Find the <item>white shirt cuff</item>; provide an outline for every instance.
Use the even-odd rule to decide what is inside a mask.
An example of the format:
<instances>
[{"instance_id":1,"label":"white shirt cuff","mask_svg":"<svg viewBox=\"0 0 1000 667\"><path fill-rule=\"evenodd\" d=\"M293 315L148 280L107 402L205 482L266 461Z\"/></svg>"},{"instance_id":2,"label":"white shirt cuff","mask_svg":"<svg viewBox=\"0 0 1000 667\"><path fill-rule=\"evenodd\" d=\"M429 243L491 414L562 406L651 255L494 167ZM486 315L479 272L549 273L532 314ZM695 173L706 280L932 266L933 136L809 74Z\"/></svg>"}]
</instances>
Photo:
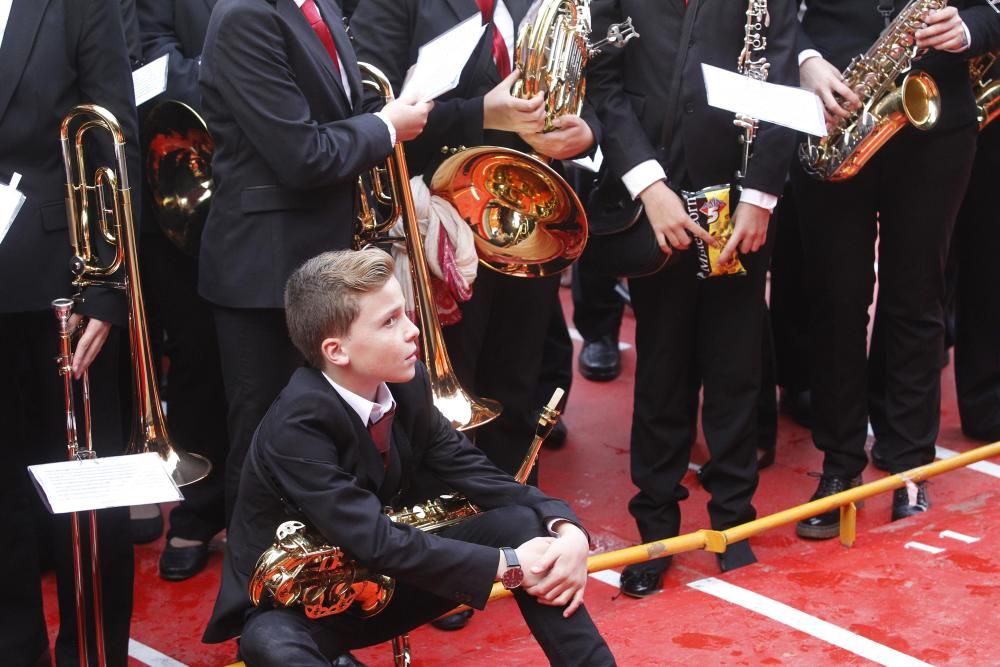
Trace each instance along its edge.
<instances>
[{"instance_id":1,"label":"white shirt cuff","mask_svg":"<svg viewBox=\"0 0 1000 667\"><path fill-rule=\"evenodd\" d=\"M766 210L771 213L778 202L778 196L757 190L748 188L743 190L740 197L740 203L745 203L757 206Z\"/></svg>"},{"instance_id":2,"label":"white shirt cuff","mask_svg":"<svg viewBox=\"0 0 1000 667\"><path fill-rule=\"evenodd\" d=\"M959 53L968 49L971 45L971 34L967 25L963 20L962 23L962 27L964 32L965 38L965 44L962 48L957 51Z\"/></svg>"},{"instance_id":3,"label":"white shirt cuff","mask_svg":"<svg viewBox=\"0 0 1000 667\"><path fill-rule=\"evenodd\" d=\"M635 166L622 176L622 181L629 192L633 200L637 198L642 191L657 181L666 180L666 175L662 166L655 160L648 160Z\"/></svg>"},{"instance_id":4,"label":"white shirt cuff","mask_svg":"<svg viewBox=\"0 0 1000 667\"><path fill-rule=\"evenodd\" d=\"M373 114L384 122L387 128L389 133L390 139L390 147L394 147L396 143L396 132L394 127L388 118L380 111Z\"/></svg>"},{"instance_id":5,"label":"white shirt cuff","mask_svg":"<svg viewBox=\"0 0 1000 667\"><path fill-rule=\"evenodd\" d=\"M818 51L814 49L806 49L798 54L798 61L799 67L807 60L814 57L822 57Z\"/></svg>"}]
</instances>

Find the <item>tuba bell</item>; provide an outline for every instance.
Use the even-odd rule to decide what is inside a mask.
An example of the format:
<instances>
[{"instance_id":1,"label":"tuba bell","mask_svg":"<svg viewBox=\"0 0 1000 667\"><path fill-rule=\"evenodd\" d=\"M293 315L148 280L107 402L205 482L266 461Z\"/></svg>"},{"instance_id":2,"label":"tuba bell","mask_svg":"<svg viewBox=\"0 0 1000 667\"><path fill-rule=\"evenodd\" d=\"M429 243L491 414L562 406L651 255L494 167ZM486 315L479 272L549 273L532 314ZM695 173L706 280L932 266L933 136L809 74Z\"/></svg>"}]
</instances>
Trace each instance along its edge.
<instances>
[{"instance_id":1,"label":"tuba bell","mask_svg":"<svg viewBox=\"0 0 1000 667\"><path fill-rule=\"evenodd\" d=\"M358 193L360 213L355 235L355 247L396 240L383 236L398 217L402 219L406 247L409 258L415 305L419 320L421 351L430 376L434 404L458 431L469 430L490 422L501 414L502 406L494 400L474 397L464 390L459 382L451 364L441 330L410 186L410 180L402 143L397 143L383 166L373 169L369 175L359 179ZM376 90L388 103L394 99L391 84L379 69L367 63L359 63L365 85Z\"/></svg>"},{"instance_id":2,"label":"tuba bell","mask_svg":"<svg viewBox=\"0 0 1000 667\"><path fill-rule=\"evenodd\" d=\"M152 358L138 263L136 232L125 155L124 136L119 123L110 112L99 106L86 104L75 106L62 122L60 135L67 180L66 197L69 235L73 253L70 266L73 286L80 290L91 285L115 288L125 291L129 307L128 324L132 365L133 405L132 433L126 454L153 452L158 454L177 486L198 482L210 473L211 463L200 455L184 452L173 445L167 431L157 387L157 376ZM115 160L115 168L105 165L96 168L90 180L84 150L88 133L94 129L104 130L111 136ZM102 262L97 241L115 252L110 262ZM91 239L92 226L99 238Z\"/></svg>"},{"instance_id":3,"label":"tuba bell","mask_svg":"<svg viewBox=\"0 0 1000 667\"><path fill-rule=\"evenodd\" d=\"M145 148L145 173L152 199L154 216L167 239L188 256L197 256L201 235L208 213L213 187L211 163L214 150L214 142L202 117L190 106L174 99L159 104L150 111L143 124L143 144Z\"/></svg>"}]
</instances>

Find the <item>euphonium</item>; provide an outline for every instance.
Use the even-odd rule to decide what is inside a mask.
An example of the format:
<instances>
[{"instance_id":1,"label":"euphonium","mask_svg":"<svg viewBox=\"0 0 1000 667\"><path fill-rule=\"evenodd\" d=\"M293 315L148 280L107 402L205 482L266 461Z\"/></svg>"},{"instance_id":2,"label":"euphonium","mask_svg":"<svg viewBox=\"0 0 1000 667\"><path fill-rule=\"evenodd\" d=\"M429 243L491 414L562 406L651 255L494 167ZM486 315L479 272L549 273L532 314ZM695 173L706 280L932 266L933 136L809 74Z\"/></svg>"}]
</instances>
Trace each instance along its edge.
<instances>
[{"instance_id":1,"label":"euphonium","mask_svg":"<svg viewBox=\"0 0 1000 667\"><path fill-rule=\"evenodd\" d=\"M146 117L143 126L145 153L145 173L153 204L153 215L168 240L189 256L197 256L202 232L208 213L213 187L211 164L214 148L214 142L203 118L192 108L176 99L158 103Z\"/></svg>"},{"instance_id":2,"label":"euphonium","mask_svg":"<svg viewBox=\"0 0 1000 667\"><path fill-rule=\"evenodd\" d=\"M602 47L610 45L621 48L631 39L639 36L632 25L631 18L610 27L607 36L598 43L589 43L591 29L590 0L541 0L526 19L517 39L515 61L522 74L511 91L515 97L529 98L539 93L545 94L545 131L555 130L555 120L564 115L579 115L586 91L585 68L590 58L600 53Z\"/></svg>"},{"instance_id":3,"label":"euphonium","mask_svg":"<svg viewBox=\"0 0 1000 667\"><path fill-rule=\"evenodd\" d=\"M473 429L495 419L502 411L500 404L494 400L470 396L461 386L451 364L441 330L410 186L410 179L402 143L397 143L383 166L372 170L370 180L359 178L358 190L360 214L355 236L355 247L392 240L382 236L398 217L402 219L404 238L410 263L415 305L419 320L421 352L429 373L435 407L459 430ZM393 98L392 88L384 74L368 63L359 63L366 85L377 90L388 104Z\"/></svg>"},{"instance_id":4,"label":"euphonium","mask_svg":"<svg viewBox=\"0 0 1000 667\"><path fill-rule=\"evenodd\" d=\"M1000 115L1000 81L990 76L991 70L996 62L999 51L994 51L969 60L969 69L977 106L977 117L980 131Z\"/></svg>"},{"instance_id":5,"label":"euphonium","mask_svg":"<svg viewBox=\"0 0 1000 667\"><path fill-rule=\"evenodd\" d=\"M940 98L937 86L932 77L925 72L911 71L913 59L918 55L914 34L921 27L928 12L946 7L947 0L912 0L901 11L867 52L853 59L843 73L844 82L862 99L860 108L851 110L849 118L837 120L827 136L817 140L811 138L800 147L799 156L804 170L820 180L839 181L853 177L881 147L908 123L921 130L928 130L935 125L940 115ZM895 79L908 72L899 86Z\"/></svg>"},{"instance_id":6,"label":"euphonium","mask_svg":"<svg viewBox=\"0 0 1000 667\"><path fill-rule=\"evenodd\" d=\"M96 105L78 105L64 119L61 126L61 142L67 179L66 197L69 235L73 251L70 268L74 276L72 284L79 289L95 285L120 289L126 293L129 308L128 325L133 374L133 406L132 433L126 453L154 452L160 456L177 485L192 484L208 475L212 463L198 455L184 452L173 445L167 431L157 387L157 376L152 359L138 263L131 193L126 165L124 136L118 122L110 112ZM88 178L84 147L86 136L93 129L102 129L111 134L116 167L100 166L94 170L92 183ZM93 224L101 242L115 251L113 261L102 263L91 237ZM71 128L79 122L74 133Z\"/></svg>"},{"instance_id":7,"label":"euphonium","mask_svg":"<svg viewBox=\"0 0 1000 667\"><path fill-rule=\"evenodd\" d=\"M286 521L277 528L275 542L258 558L248 588L250 600L255 607L268 598L278 607L302 606L308 618L320 618L350 610L362 618L374 616L383 610L391 599L395 586L394 578L373 572L347 557L341 549L324 543L324 539L299 521ZM391 521L433 533L461 522L479 513L480 509L461 495L449 494L387 514ZM541 446L558 420L564 390L558 388L539 417L534 438L515 478L519 483L524 483L535 463Z\"/></svg>"}]
</instances>

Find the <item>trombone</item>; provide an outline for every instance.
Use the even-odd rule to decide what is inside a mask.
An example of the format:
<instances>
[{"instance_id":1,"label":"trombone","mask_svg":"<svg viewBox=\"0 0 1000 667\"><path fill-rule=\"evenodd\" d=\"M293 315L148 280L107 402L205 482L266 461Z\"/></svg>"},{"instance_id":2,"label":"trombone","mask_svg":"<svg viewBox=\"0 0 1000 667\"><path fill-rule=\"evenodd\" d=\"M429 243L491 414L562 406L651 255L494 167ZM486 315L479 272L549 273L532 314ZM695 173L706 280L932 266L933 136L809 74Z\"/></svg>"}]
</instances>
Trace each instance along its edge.
<instances>
[{"instance_id":1,"label":"trombone","mask_svg":"<svg viewBox=\"0 0 1000 667\"><path fill-rule=\"evenodd\" d=\"M202 456L185 452L172 445L163 418L150 346L136 250L136 235L125 154L125 140L120 124L109 111L97 105L78 105L62 120L60 137L67 180L66 200L69 236L73 254L70 264L73 285L78 291L91 285L119 289L126 293L129 307L128 325L133 373L134 416L127 454L150 452L158 454L175 483L180 486L196 482L208 475L212 464ZM89 373L84 373L81 385L84 426L82 447L78 439L72 375L72 339L75 333L69 326L75 299L61 298L51 303L60 327L60 353L57 361L64 385L68 455L71 460L97 458L92 446ZM81 664L88 665L79 518L75 512L71 520L78 641ZM95 627L95 645L98 665L106 664L103 634L99 553L97 549L96 512L90 512L91 570ZM96 168L89 180L84 147L88 133L94 129L104 130L111 136L114 153L114 167L103 165ZM97 241L114 250L111 262L103 262L97 251Z\"/></svg>"},{"instance_id":2,"label":"trombone","mask_svg":"<svg viewBox=\"0 0 1000 667\"><path fill-rule=\"evenodd\" d=\"M372 168L370 176L371 186L370 191L364 178L359 178L359 218L355 238L356 247L393 240L382 236L397 218L401 218L414 292L414 301L420 324L421 350L429 372L434 404L457 430L465 431L486 424L500 415L502 407L497 401L471 396L461 386L451 364L441 330L410 186L410 179L402 143L397 142L383 167ZM392 88L386 76L377 68L367 63L359 63L365 85L377 91L387 103L394 99Z\"/></svg>"}]
</instances>

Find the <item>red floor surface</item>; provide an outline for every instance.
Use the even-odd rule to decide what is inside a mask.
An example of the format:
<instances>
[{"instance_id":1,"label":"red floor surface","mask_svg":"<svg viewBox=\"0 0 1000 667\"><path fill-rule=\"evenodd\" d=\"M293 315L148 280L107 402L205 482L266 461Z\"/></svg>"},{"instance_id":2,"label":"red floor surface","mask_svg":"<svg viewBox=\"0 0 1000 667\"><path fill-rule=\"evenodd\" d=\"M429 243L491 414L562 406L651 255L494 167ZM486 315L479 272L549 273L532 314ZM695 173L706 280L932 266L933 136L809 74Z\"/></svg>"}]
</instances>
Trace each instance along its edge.
<instances>
[{"instance_id":1,"label":"red floor surface","mask_svg":"<svg viewBox=\"0 0 1000 667\"><path fill-rule=\"evenodd\" d=\"M858 540L850 550L835 541L807 542L795 538L793 526L777 529L751 541L760 563L720 576L712 553L696 552L676 556L662 593L640 601L617 596L617 587L592 577L587 590L587 606L622 666L689 664L725 665L920 664L973 666L995 664L996 602L1000 595L1000 561L990 529L999 526L993 511L1000 499L1000 467L985 466L986 472L964 469L931 480L932 512L889 525L889 495L871 499L859 513ZM615 383L595 384L576 376L565 420L570 436L563 450L543 452L540 471L543 490L569 500L589 528L601 552L636 543L637 533L625 505L634 491L627 472L634 352L623 352L623 374ZM222 557L221 542L217 538L208 569L185 583L162 582L155 571L163 540L136 548L136 600L131 633L136 645L132 664L214 666L233 661L236 644L202 645L199 638L214 601ZM533 665L546 663L510 600L502 600L475 614L466 630L448 634L427 626L410 635L415 667L437 665ZM805 474L819 469L820 459L806 430L781 417L777 464L763 472L755 503L761 516L807 501L816 482ZM980 444L966 440L959 431L951 368L944 372L940 446L962 452ZM780 604L777 619L704 592L700 587L729 585L726 591L752 591ZM707 527L706 496L692 473L686 481L692 495L684 505L683 532ZM390 648L386 645L359 651L357 656L373 667L392 665ZM44 581L50 626L57 624L54 580ZM627 315L621 341L633 342L633 323ZM702 439L692 452L695 463L707 458ZM572 310L567 289L562 291L568 313ZM870 467L865 479L880 475Z\"/></svg>"}]
</instances>

